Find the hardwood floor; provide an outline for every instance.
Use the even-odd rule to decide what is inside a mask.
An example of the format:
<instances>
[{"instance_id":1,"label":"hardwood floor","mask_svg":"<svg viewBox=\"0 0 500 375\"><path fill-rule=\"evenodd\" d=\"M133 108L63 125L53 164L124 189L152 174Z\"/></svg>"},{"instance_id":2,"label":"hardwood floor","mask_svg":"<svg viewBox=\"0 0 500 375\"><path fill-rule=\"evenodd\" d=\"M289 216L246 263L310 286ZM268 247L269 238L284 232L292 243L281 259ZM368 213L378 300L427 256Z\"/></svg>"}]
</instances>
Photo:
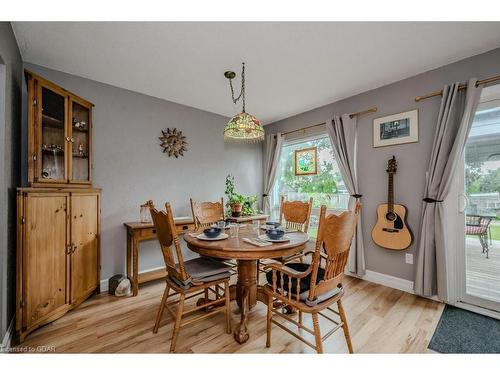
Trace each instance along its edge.
<instances>
[{"instance_id":1,"label":"hardwood floor","mask_svg":"<svg viewBox=\"0 0 500 375\"><path fill-rule=\"evenodd\" d=\"M83 353L168 353L173 326L172 317L165 311L158 334L154 335L152 330L164 287L164 282L157 281L141 286L138 297L118 298L104 293L93 297L60 319L41 328L28 336L22 347L54 346L56 352ZM444 306L440 303L359 279L346 277L346 294L343 299L355 353L425 353ZM271 348L266 348L266 305L260 303L250 312L250 340L242 345L237 344L231 335L225 333L224 316L219 314L208 320L181 329L177 345L177 352L182 353L310 353L314 351L276 326L273 326ZM324 342L325 353L348 353L341 329ZM232 325L234 329L238 321L237 303L232 301L233 313ZM325 333L331 323L321 317L320 326ZM310 316L304 315L304 321L311 326Z\"/></svg>"}]
</instances>

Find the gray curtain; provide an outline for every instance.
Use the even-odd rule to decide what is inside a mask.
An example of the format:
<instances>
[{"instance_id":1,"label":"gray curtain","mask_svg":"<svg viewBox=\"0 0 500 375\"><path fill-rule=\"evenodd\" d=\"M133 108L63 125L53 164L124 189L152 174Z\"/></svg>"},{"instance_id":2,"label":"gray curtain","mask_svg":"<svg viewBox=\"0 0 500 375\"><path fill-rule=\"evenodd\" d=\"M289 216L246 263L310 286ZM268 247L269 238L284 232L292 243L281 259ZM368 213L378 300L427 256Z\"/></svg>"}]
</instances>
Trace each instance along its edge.
<instances>
[{"instance_id":1,"label":"gray curtain","mask_svg":"<svg viewBox=\"0 0 500 375\"><path fill-rule=\"evenodd\" d=\"M273 134L266 136L264 147L264 156L263 181L264 185L263 190L263 200L262 204L264 212L268 214L271 214L270 200L270 196L275 180L277 169L281 154L284 138L280 132L275 135Z\"/></svg>"},{"instance_id":2,"label":"gray curtain","mask_svg":"<svg viewBox=\"0 0 500 375\"><path fill-rule=\"evenodd\" d=\"M334 155L339 167L344 182L351 196L349 204L350 208L352 208L356 200L360 198L360 193L358 189L358 184L356 167L357 141L357 118L352 118L348 115L344 115L340 117L336 116L326 121L326 128L332 144ZM348 265L349 271L359 276L364 276L366 269L365 263L361 219L357 226L355 235L352 242Z\"/></svg>"},{"instance_id":3,"label":"gray curtain","mask_svg":"<svg viewBox=\"0 0 500 375\"><path fill-rule=\"evenodd\" d=\"M417 245L417 265L414 288L417 295L430 296L437 294L442 301L448 301L447 274L445 254L444 211L442 201L448 196L456 168L461 158L479 100L482 88L476 86L477 79L470 79L466 89L459 90L459 82L444 87L429 167L426 174L426 183L421 220L420 232Z\"/></svg>"}]
</instances>

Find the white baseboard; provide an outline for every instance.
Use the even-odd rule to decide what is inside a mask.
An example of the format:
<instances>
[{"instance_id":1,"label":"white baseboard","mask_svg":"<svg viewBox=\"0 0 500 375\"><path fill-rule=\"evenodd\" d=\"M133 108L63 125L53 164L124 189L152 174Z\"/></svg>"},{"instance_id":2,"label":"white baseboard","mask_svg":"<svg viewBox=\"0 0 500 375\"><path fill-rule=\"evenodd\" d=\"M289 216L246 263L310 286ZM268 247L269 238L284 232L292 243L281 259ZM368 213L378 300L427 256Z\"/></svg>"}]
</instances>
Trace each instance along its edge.
<instances>
[{"instance_id":1,"label":"white baseboard","mask_svg":"<svg viewBox=\"0 0 500 375\"><path fill-rule=\"evenodd\" d=\"M405 279L395 277L390 275L384 274L369 270L366 270L366 274L362 277L360 277L346 270L344 274L354 277L360 278L367 281L407 292L408 293L414 294L413 287L413 282ZM100 289L101 293L109 291L108 284L108 279L104 279L100 281ZM141 271L141 272L146 272L155 271L164 267L158 267L150 269Z\"/></svg>"},{"instance_id":2,"label":"white baseboard","mask_svg":"<svg viewBox=\"0 0 500 375\"><path fill-rule=\"evenodd\" d=\"M15 322L15 318L14 316L11 320L6 332L0 345L0 353L3 353L8 352L11 346L12 341L14 334Z\"/></svg>"},{"instance_id":3,"label":"white baseboard","mask_svg":"<svg viewBox=\"0 0 500 375\"><path fill-rule=\"evenodd\" d=\"M367 281L377 284L382 285L406 292L414 295L413 285L414 286L413 281L408 280L377 272L370 270L366 270L365 276L360 277L346 270L344 274L354 277L360 278ZM100 292L108 292L108 279L100 280ZM140 272L148 272L155 271L164 267L157 267L156 268L148 269ZM435 297L428 297L434 300L439 300Z\"/></svg>"},{"instance_id":4,"label":"white baseboard","mask_svg":"<svg viewBox=\"0 0 500 375\"><path fill-rule=\"evenodd\" d=\"M107 292L109 290L109 286L108 279L102 279L104 280L100 280L100 293Z\"/></svg>"},{"instance_id":5,"label":"white baseboard","mask_svg":"<svg viewBox=\"0 0 500 375\"><path fill-rule=\"evenodd\" d=\"M365 276L360 277L346 270L344 274L355 277L377 284L385 286L412 294L414 294L413 286L413 282L408 280L377 272L369 270L366 270Z\"/></svg>"},{"instance_id":6,"label":"white baseboard","mask_svg":"<svg viewBox=\"0 0 500 375\"><path fill-rule=\"evenodd\" d=\"M346 270L345 273L347 275L358 278L377 284L385 286L412 294L415 294L414 289L414 282L412 281L373 271L367 269L364 276L360 277ZM442 302L436 295L431 296L424 296L421 298L427 298L438 302Z\"/></svg>"},{"instance_id":7,"label":"white baseboard","mask_svg":"<svg viewBox=\"0 0 500 375\"><path fill-rule=\"evenodd\" d=\"M101 293L106 292L109 290L109 286L108 279L102 279L104 280L100 280L100 291ZM165 266L159 266L161 267L157 267L140 271L140 273L143 273L157 271L157 270L165 268Z\"/></svg>"}]
</instances>

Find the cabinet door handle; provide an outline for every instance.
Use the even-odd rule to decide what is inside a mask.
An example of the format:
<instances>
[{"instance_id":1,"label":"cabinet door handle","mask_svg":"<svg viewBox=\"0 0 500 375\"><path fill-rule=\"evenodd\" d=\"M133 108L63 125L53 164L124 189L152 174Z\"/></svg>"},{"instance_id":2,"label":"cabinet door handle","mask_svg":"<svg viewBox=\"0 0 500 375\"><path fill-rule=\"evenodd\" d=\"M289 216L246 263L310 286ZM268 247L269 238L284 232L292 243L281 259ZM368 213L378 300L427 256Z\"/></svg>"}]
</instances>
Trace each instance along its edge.
<instances>
[{"instance_id":1,"label":"cabinet door handle","mask_svg":"<svg viewBox=\"0 0 500 375\"><path fill-rule=\"evenodd\" d=\"M74 138L72 136L70 140L73 144L74 142Z\"/></svg>"},{"instance_id":2,"label":"cabinet door handle","mask_svg":"<svg viewBox=\"0 0 500 375\"><path fill-rule=\"evenodd\" d=\"M73 248L72 253L74 253L77 249L77 245L74 245Z\"/></svg>"},{"instance_id":3,"label":"cabinet door handle","mask_svg":"<svg viewBox=\"0 0 500 375\"><path fill-rule=\"evenodd\" d=\"M72 251L72 244L68 244L66 247L66 254L70 254Z\"/></svg>"},{"instance_id":4,"label":"cabinet door handle","mask_svg":"<svg viewBox=\"0 0 500 375\"><path fill-rule=\"evenodd\" d=\"M70 139L70 137L66 137L66 141L69 142L70 142L71 137Z\"/></svg>"}]
</instances>

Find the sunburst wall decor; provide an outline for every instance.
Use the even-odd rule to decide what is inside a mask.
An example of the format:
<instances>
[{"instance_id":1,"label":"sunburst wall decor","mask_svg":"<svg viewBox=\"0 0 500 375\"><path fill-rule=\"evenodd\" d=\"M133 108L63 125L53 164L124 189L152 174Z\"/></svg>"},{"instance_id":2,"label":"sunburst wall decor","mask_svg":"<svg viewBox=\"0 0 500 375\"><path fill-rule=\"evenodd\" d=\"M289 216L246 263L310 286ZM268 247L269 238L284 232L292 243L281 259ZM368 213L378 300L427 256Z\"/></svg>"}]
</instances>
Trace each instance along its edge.
<instances>
[{"instance_id":1,"label":"sunburst wall decor","mask_svg":"<svg viewBox=\"0 0 500 375\"><path fill-rule=\"evenodd\" d=\"M163 149L163 153L167 153L168 157L175 156L177 159L179 155L184 157L184 152L187 151L187 142L185 141L186 137L182 135L182 131L178 131L175 127L172 131L169 127L165 130L162 130L162 136L158 138L161 140L161 146Z\"/></svg>"}]
</instances>

